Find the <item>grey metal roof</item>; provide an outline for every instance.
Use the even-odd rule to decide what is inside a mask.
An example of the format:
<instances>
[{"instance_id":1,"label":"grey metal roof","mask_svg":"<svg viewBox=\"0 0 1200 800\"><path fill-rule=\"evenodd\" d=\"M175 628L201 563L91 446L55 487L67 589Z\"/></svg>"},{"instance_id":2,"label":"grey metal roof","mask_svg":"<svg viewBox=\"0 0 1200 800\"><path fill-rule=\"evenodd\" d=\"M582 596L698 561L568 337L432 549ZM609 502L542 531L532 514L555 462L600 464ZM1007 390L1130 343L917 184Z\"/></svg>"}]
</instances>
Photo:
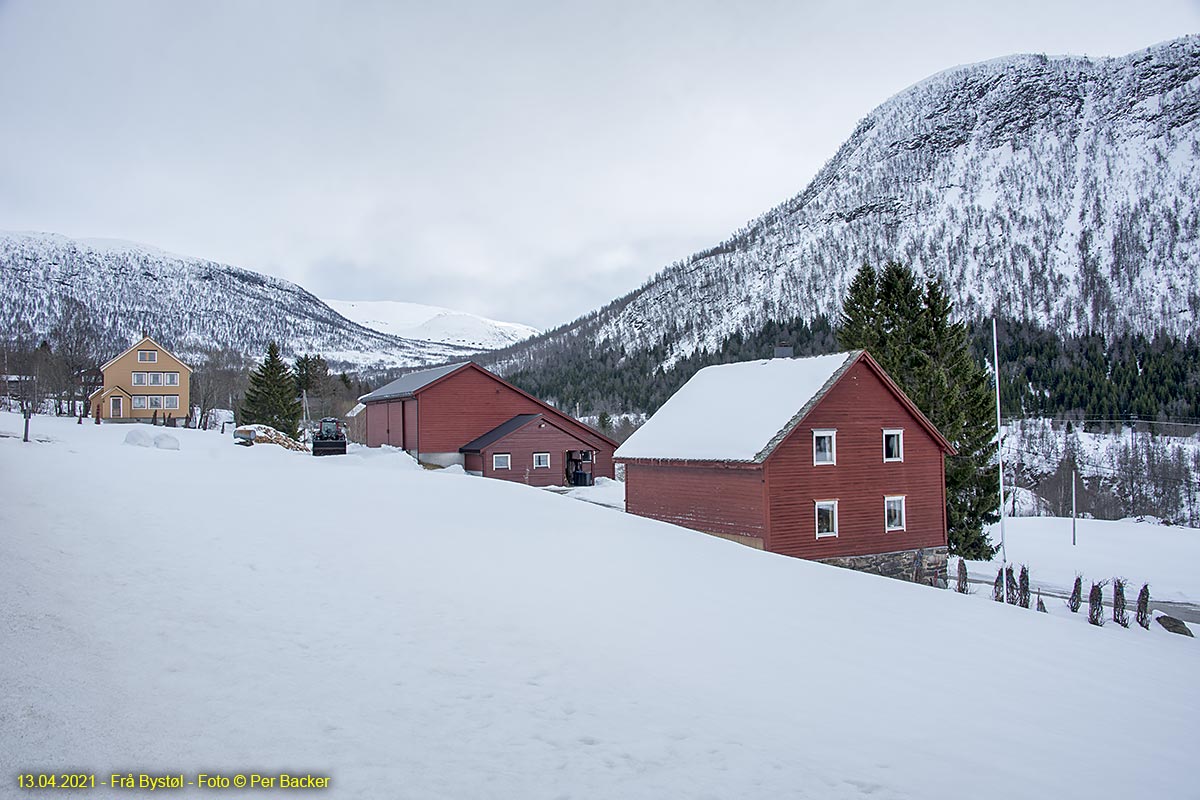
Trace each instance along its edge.
<instances>
[{"instance_id":1,"label":"grey metal roof","mask_svg":"<svg viewBox=\"0 0 1200 800\"><path fill-rule=\"evenodd\" d=\"M461 447L459 452L479 452L489 445L501 439L543 415L539 414L525 414L517 415L488 432Z\"/></svg>"},{"instance_id":2,"label":"grey metal roof","mask_svg":"<svg viewBox=\"0 0 1200 800\"><path fill-rule=\"evenodd\" d=\"M454 364L408 373L385 385L359 398L359 402L366 403L412 396L416 392L438 379L459 369L472 362L462 362Z\"/></svg>"}]
</instances>

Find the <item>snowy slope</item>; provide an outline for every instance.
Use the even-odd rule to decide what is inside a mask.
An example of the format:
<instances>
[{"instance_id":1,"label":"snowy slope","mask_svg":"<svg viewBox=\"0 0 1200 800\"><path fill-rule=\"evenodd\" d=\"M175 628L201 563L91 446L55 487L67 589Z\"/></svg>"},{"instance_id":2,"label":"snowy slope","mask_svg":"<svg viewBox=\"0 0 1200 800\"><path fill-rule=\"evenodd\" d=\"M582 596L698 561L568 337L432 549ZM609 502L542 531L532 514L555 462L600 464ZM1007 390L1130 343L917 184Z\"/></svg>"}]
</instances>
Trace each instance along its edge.
<instances>
[{"instance_id":1,"label":"snowy slope","mask_svg":"<svg viewBox=\"0 0 1200 800\"><path fill-rule=\"evenodd\" d=\"M408 339L423 340L455 345L481 350L493 350L512 345L539 333L537 329L517 323L502 322L451 309L398 301L363 301L325 300L326 304L343 316L373 330Z\"/></svg>"},{"instance_id":2,"label":"snowy slope","mask_svg":"<svg viewBox=\"0 0 1200 800\"><path fill-rule=\"evenodd\" d=\"M15 322L7 334L25 331L44 338L60 318L64 304L74 301L87 308L98 329L100 341L115 344L114 355L146 331L187 360L210 348L225 347L260 358L269 340L278 340L286 357L308 352L322 353L333 366L414 367L460 358L478 348L416 340L381 333L348 321L297 284L207 260L171 254L146 245L113 240L73 239L53 233L0 233L0 318Z\"/></svg>"},{"instance_id":3,"label":"snowy slope","mask_svg":"<svg viewBox=\"0 0 1200 800\"><path fill-rule=\"evenodd\" d=\"M854 272L865 262L878 267L894 259L945 282L960 312L969 316L995 313L1065 331L1166 331L1187 336L1200 320L1200 36L1192 35L1116 59L1022 55L946 70L898 94L868 114L803 192L761 216L723 242L668 267L633 293L505 356L505 365L528 366L565 348L645 349L665 343L667 364L700 348L715 349L732 332L758 329L767 320L837 314Z\"/></svg>"},{"instance_id":4,"label":"snowy slope","mask_svg":"<svg viewBox=\"0 0 1200 800\"><path fill-rule=\"evenodd\" d=\"M310 772L333 777L329 797L498 798L842 798L1183 797L1193 793L1200 643L1158 631L1102 629L941 591L781 557L527 487L417 468L402 452L377 450L319 459L266 446L238 448L216 433L178 430L178 452L125 446L126 427L70 424L37 417L33 429L53 441L27 444L0 436L0 626L6 635L0 653L0 773L65 768L111 772ZM0 431L18 431L18 417L0 414Z\"/></svg>"}]
</instances>

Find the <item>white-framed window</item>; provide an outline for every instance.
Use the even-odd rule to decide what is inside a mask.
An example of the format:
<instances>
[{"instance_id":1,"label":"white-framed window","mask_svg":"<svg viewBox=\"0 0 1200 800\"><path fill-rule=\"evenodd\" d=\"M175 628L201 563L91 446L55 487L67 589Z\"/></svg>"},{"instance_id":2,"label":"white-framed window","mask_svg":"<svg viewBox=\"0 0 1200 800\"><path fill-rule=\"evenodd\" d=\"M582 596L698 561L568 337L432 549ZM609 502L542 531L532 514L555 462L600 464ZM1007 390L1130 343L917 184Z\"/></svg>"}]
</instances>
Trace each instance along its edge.
<instances>
[{"instance_id":1,"label":"white-framed window","mask_svg":"<svg viewBox=\"0 0 1200 800\"><path fill-rule=\"evenodd\" d=\"M143 386L147 384L147 373L143 372L132 372L132 383L136 386Z\"/></svg>"},{"instance_id":2,"label":"white-framed window","mask_svg":"<svg viewBox=\"0 0 1200 800\"><path fill-rule=\"evenodd\" d=\"M903 429L883 429L883 462L903 462Z\"/></svg>"},{"instance_id":3,"label":"white-framed window","mask_svg":"<svg viewBox=\"0 0 1200 800\"><path fill-rule=\"evenodd\" d=\"M149 408L152 409L158 409L162 408L163 398L162 396L148 396Z\"/></svg>"},{"instance_id":4,"label":"white-framed window","mask_svg":"<svg viewBox=\"0 0 1200 800\"><path fill-rule=\"evenodd\" d=\"M163 373L159 372L151 372L147 374L149 381L149 385L154 386L161 386L163 383Z\"/></svg>"},{"instance_id":5,"label":"white-framed window","mask_svg":"<svg viewBox=\"0 0 1200 800\"><path fill-rule=\"evenodd\" d=\"M168 372L164 374L164 383L168 386L179 386L179 372Z\"/></svg>"},{"instance_id":6,"label":"white-framed window","mask_svg":"<svg viewBox=\"0 0 1200 800\"><path fill-rule=\"evenodd\" d=\"M813 434L813 465L836 465L836 429L814 429Z\"/></svg>"},{"instance_id":7,"label":"white-framed window","mask_svg":"<svg viewBox=\"0 0 1200 800\"><path fill-rule=\"evenodd\" d=\"M164 403L164 409L179 409L179 397L176 395L168 395L163 397Z\"/></svg>"},{"instance_id":8,"label":"white-framed window","mask_svg":"<svg viewBox=\"0 0 1200 800\"><path fill-rule=\"evenodd\" d=\"M900 531L905 530L906 519L905 496L885 496L884 501L885 531Z\"/></svg>"},{"instance_id":9,"label":"white-framed window","mask_svg":"<svg viewBox=\"0 0 1200 800\"><path fill-rule=\"evenodd\" d=\"M493 455L493 470L506 470L510 469L511 459L511 455L507 453L497 453Z\"/></svg>"},{"instance_id":10,"label":"white-framed window","mask_svg":"<svg viewBox=\"0 0 1200 800\"><path fill-rule=\"evenodd\" d=\"M147 406L147 400L146 396L136 395L132 397L132 408L137 409L145 409Z\"/></svg>"},{"instance_id":11,"label":"white-framed window","mask_svg":"<svg viewBox=\"0 0 1200 800\"><path fill-rule=\"evenodd\" d=\"M816 538L834 537L838 536L838 500L817 500L815 504L815 516Z\"/></svg>"},{"instance_id":12,"label":"white-framed window","mask_svg":"<svg viewBox=\"0 0 1200 800\"><path fill-rule=\"evenodd\" d=\"M157 351L151 350L138 350L138 362L143 363L157 363Z\"/></svg>"},{"instance_id":13,"label":"white-framed window","mask_svg":"<svg viewBox=\"0 0 1200 800\"><path fill-rule=\"evenodd\" d=\"M542 468L549 469L550 465L550 455L547 451L546 453L533 453L533 463L534 469L538 469Z\"/></svg>"}]
</instances>

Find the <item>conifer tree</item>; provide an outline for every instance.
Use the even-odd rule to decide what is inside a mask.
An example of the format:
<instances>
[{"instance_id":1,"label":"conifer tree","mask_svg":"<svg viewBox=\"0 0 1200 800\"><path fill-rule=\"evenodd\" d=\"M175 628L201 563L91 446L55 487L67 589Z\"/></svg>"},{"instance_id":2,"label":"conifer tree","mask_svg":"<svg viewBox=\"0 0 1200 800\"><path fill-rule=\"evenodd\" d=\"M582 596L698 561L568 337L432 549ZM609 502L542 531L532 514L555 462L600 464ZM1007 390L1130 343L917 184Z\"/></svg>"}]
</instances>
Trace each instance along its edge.
<instances>
[{"instance_id":1,"label":"conifer tree","mask_svg":"<svg viewBox=\"0 0 1200 800\"><path fill-rule=\"evenodd\" d=\"M259 368L251 372L244 402L241 408L242 424L261 424L270 426L295 439L302 411L296 390L296 380L292 371L280 356L280 351L276 342L271 341L268 346L266 359Z\"/></svg>"},{"instance_id":2,"label":"conifer tree","mask_svg":"<svg viewBox=\"0 0 1200 800\"><path fill-rule=\"evenodd\" d=\"M953 306L941 283L931 280L922 290L909 267L889 263L878 276L868 264L862 267L853 280L841 314L838 335L842 348L866 348L958 451L946 460L947 516L950 552L970 559L989 560L996 552L984 533L984 526L998 520L998 470L993 461L993 444L996 431L991 381L982 365L972 356L970 337L964 323L953 320Z\"/></svg>"},{"instance_id":3,"label":"conifer tree","mask_svg":"<svg viewBox=\"0 0 1200 800\"><path fill-rule=\"evenodd\" d=\"M1150 596L1148 584L1145 582L1138 595L1136 607L1136 619L1139 625L1145 629L1149 629L1150 618L1149 601Z\"/></svg>"},{"instance_id":4,"label":"conifer tree","mask_svg":"<svg viewBox=\"0 0 1200 800\"><path fill-rule=\"evenodd\" d=\"M1074 582L1072 591L1067 601L1068 608L1073 613L1077 613L1081 607L1082 601L1082 579L1081 575L1077 574Z\"/></svg>"}]
</instances>

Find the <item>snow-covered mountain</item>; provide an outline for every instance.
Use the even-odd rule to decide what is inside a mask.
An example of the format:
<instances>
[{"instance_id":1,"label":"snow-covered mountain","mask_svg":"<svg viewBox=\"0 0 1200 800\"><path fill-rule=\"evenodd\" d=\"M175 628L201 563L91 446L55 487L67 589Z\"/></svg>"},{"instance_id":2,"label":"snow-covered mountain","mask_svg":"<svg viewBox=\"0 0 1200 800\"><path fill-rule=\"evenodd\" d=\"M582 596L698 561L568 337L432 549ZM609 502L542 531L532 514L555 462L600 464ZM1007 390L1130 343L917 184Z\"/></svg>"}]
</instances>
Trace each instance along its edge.
<instances>
[{"instance_id":1,"label":"snow-covered mountain","mask_svg":"<svg viewBox=\"0 0 1200 800\"><path fill-rule=\"evenodd\" d=\"M368 367L406 367L438 363L476 352L479 346L441 343L430 337L418 340L381 332L352 322L294 283L212 261L172 254L146 245L113 240L73 239L58 234L0 232L0 318L9 321L8 335L27 333L45 337L59 318L64 303L76 301L88 309L103 340L117 343L118 351L145 331L187 359L217 346L260 357L270 339L278 340L285 355L321 352L332 365Z\"/></svg>"},{"instance_id":2,"label":"snow-covered mountain","mask_svg":"<svg viewBox=\"0 0 1200 800\"><path fill-rule=\"evenodd\" d=\"M512 345L539 333L537 329L518 323L496 321L468 313L440 307L397 301L365 301L325 300L325 303L344 317L379 332L409 339L422 340L462 346L478 350L494 350Z\"/></svg>"},{"instance_id":3,"label":"snow-covered mountain","mask_svg":"<svg viewBox=\"0 0 1200 800\"><path fill-rule=\"evenodd\" d=\"M536 366L543 353L580 346L634 350L664 344L667 364L702 347L715 348L731 333L758 329L767 320L837 314L852 276L861 264L899 261L946 282L962 313L1031 320L1061 331L1190 333L1196 330L1200 301L1200 36L1192 35L1122 57L1099 59L1022 55L946 70L908 89L873 110L803 192L760 217L722 243L668 267L636 291L571 324L504 354L505 366Z\"/></svg>"}]
</instances>

